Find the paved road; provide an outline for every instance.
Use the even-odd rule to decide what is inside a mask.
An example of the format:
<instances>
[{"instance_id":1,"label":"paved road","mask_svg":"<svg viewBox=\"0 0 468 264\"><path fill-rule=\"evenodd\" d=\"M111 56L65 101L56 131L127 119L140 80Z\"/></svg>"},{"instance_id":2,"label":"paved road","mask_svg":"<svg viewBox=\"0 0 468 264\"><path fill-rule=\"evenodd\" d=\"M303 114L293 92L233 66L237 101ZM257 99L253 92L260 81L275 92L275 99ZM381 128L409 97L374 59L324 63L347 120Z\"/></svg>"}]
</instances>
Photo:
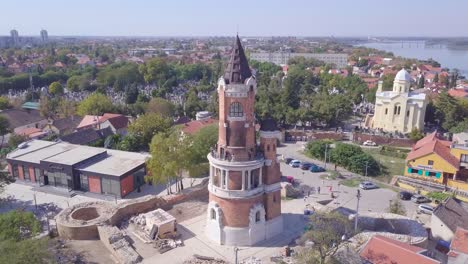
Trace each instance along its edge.
<instances>
[{"instance_id":1,"label":"paved road","mask_svg":"<svg viewBox=\"0 0 468 264\"><path fill-rule=\"evenodd\" d=\"M338 186L339 180L321 180L319 176L326 173L313 173L309 171L305 171L298 168L293 168L282 162L281 169L283 175L294 177L303 183L316 188L320 186L321 190L321 195L314 194L308 199L315 201L329 199L330 195L329 186L338 196L335 200L336 206L340 206L355 210L357 205L357 188L344 186ZM359 212L386 212L390 201L396 197L398 193L390 189L384 188L369 190L362 190L361 195ZM312 162L321 166L325 166L323 162L309 158L302 154L302 147L304 142L298 143L289 143L277 149L279 154L285 157L289 157L305 161ZM424 223L428 223L430 216L426 215L417 214L417 205L410 201L402 201L408 216L414 219L418 218ZM356 175L341 168L337 168L344 175ZM327 169L334 169L334 164L328 164Z\"/></svg>"}]
</instances>

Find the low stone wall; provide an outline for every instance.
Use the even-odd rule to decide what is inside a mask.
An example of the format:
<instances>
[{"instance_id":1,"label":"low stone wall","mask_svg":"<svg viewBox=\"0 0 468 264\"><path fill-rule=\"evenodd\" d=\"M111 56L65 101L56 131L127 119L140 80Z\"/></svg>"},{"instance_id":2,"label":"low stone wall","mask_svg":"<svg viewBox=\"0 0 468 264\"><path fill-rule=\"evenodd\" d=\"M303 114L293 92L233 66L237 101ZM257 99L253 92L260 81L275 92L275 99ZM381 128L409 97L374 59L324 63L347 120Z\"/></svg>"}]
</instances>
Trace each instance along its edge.
<instances>
[{"instance_id":1,"label":"low stone wall","mask_svg":"<svg viewBox=\"0 0 468 264\"><path fill-rule=\"evenodd\" d=\"M143 213L160 208L166 210L170 209L173 205L190 200L208 197L208 192L207 188L208 182L208 177L199 184L193 187L185 189L182 193L170 195L164 197L152 196L146 196L141 198L133 199L117 205L107 202L90 202L78 204L63 210L56 216L57 228L60 237L73 240L90 240L99 238L98 226L107 225L118 225L120 221L133 215ZM93 210L88 208L95 208L97 213L97 218ZM72 215L79 215L78 219L73 218ZM92 212L92 216L85 213Z\"/></svg>"},{"instance_id":2,"label":"low stone wall","mask_svg":"<svg viewBox=\"0 0 468 264\"><path fill-rule=\"evenodd\" d=\"M415 143L416 142L410 139L398 138L393 138L376 135L367 134L359 133L353 133L353 141L360 144L368 140L375 142L378 145L387 145L397 147L402 147L411 148Z\"/></svg>"}]
</instances>

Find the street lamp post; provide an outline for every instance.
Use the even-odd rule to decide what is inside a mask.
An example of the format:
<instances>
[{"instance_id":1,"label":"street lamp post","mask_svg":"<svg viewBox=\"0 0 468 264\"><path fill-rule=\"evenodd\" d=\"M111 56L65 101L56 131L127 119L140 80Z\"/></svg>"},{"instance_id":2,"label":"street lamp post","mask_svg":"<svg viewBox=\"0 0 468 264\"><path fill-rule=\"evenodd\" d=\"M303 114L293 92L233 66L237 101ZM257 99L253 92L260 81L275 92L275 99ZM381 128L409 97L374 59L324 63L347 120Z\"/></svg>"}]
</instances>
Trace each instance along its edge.
<instances>
[{"instance_id":1,"label":"street lamp post","mask_svg":"<svg viewBox=\"0 0 468 264\"><path fill-rule=\"evenodd\" d=\"M238 254L239 248L238 247L234 247L234 251L235 259L234 263L237 264L238 264Z\"/></svg>"},{"instance_id":2,"label":"street lamp post","mask_svg":"<svg viewBox=\"0 0 468 264\"><path fill-rule=\"evenodd\" d=\"M326 169L327 161L327 156L328 144L326 144L325 153L325 158L324 169Z\"/></svg>"},{"instance_id":3,"label":"street lamp post","mask_svg":"<svg viewBox=\"0 0 468 264\"><path fill-rule=\"evenodd\" d=\"M357 231L358 217L359 203L361 196L360 190L358 188L357 192L357 196L356 194L357 200L356 214L355 219L355 225L354 228L356 233Z\"/></svg>"}]
</instances>

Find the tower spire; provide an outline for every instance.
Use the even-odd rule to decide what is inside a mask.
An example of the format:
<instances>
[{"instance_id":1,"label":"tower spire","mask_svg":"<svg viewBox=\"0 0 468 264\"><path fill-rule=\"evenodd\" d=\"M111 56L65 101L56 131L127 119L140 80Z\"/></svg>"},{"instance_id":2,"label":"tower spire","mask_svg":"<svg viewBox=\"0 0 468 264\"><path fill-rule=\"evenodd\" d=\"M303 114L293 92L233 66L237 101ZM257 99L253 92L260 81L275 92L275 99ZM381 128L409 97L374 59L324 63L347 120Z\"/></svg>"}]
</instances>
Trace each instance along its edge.
<instances>
[{"instance_id":1,"label":"tower spire","mask_svg":"<svg viewBox=\"0 0 468 264\"><path fill-rule=\"evenodd\" d=\"M243 83L248 78L252 76L252 74L245 53L238 35L236 35L236 39L231 53L230 59L226 67L224 78L227 84L232 83Z\"/></svg>"}]
</instances>

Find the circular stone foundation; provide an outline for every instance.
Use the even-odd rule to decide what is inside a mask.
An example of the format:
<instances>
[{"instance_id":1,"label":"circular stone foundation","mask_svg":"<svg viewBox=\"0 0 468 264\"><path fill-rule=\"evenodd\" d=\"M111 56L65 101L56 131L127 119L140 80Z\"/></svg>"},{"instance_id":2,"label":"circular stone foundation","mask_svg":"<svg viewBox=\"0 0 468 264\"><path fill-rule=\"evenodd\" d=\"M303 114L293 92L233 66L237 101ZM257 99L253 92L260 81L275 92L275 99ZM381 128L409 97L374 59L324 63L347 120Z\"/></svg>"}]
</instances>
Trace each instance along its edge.
<instances>
[{"instance_id":1,"label":"circular stone foundation","mask_svg":"<svg viewBox=\"0 0 468 264\"><path fill-rule=\"evenodd\" d=\"M98 218L100 216L98 212L96 207L87 207L83 208L80 208L72 212L71 216L73 219L80 220L88 221L94 219Z\"/></svg>"}]
</instances>

